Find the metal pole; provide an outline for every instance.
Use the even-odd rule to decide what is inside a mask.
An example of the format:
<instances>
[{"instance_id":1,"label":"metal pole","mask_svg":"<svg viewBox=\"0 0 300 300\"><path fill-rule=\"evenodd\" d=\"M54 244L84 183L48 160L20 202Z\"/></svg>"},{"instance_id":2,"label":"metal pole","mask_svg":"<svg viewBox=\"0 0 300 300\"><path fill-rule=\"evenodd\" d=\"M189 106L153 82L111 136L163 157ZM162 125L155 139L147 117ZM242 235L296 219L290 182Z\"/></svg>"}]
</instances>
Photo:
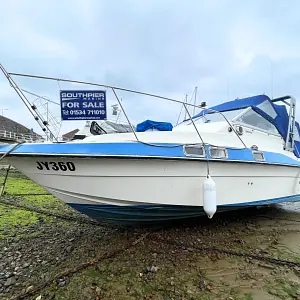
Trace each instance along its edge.
<instances>
[{"instance_id":1,"label":"metal pole","mask_svg":"<svg viewBox=\"0 0 300 300\"><path fill-rule=\"evenodd\" d=\"M205 148L206 148L205 145L203 138L202 139L201 135L196 126L193 119L192 118L189 112L185 103L183 104L185 108L185 109L188 114L191 121L192 122L195 129L204 147ZM207 175L211 174L210 173L209 166L209 160L207 154L206 155L207 169ZM206 151L204 152L206 153Z\"/></svg>"},{"instance_id":2,"label":"metal pole","mask_svg":"<svg viewBox=\"0 0 300 300\"><path fill-rule=\"evenodd\" d=\"M192 118L192 117L189 112L187 108L186 103L183 103L185 109L188 115L190 120L191 120L196 131L198 135L199 136L202 143L204 146L204 141L201 136L200 133L197 128L195 124L193 119Z\"/></svg>"},{"instance_id":3,"label":"metal pole","mask_svg":"<svg viewBox=\"0 0 300 300\"><path fill-rule=\"evenodd\" d=\"M46 135L48 136L49 131L51 134L51 131L48 126L43 124L43 120L42 119L36 111L37 117L33 112L30 103L26 97L18 86L11 77L10 73L6 72L6 71L2 65L0 63L0 69L3 73L9 82L21 99L25 105L37 122L44 132L44 128L46 131ZM55 140L57 141L56 137ZM48 128L48 133L47 131ZM37 118L38 116L38 120Z\"/></svg>"},{"instance_id":4,"label":"metal pole","mask_svg":"<svg viewBox=\"0 0 300 300\"><path fill-rule=\"evenodd\" d=\"M215 110L213 110L209 108L206 110L212 111L210 112L218 113L223 116L224 120L225 119L229 126L233 131L239 139L245 148L247 148L246 144L245 144L240 136L236 131L234 127L225 116L223 113Z\"/></svg>"},{"instance_id":5,"label":"metal pole","mask_svg":"<svg viewBox=\"0 0 300 300\"><path fill-rule=\"evenodd\" d=\"M185 104L189 103L187 101L187 99L188 95L186 93L185 98ZM186 119L186 112L185 110L185 115L184 119Z\"/></svg>"},{"instance_id":6,"label":"metal pole","mask_svg":"<svg viewBox=\"0 0 300 300\"><path fill-rule=\"evenodd\" d=\"M48 125L49 123L49 113L48 102L46 102L46 109L47 121L46 119ZM49 140L48 134L47 136L47 140ZM50 138L51 141L51 136ZM51 135L51 133L49 134Z\"/></svg>"},{"instance_id":7,"label":"metal pole","mask_svg":"<svg viewBox=\"0 0 300 300\"><path fill-rule=\"evenodd\" d=\"M60 104L56 102L51 100L44 97L28 91L24 89L21 89L22 91L29 94L37 97L41 99L46 100L46 101L57 105L60 106Z\"/></svg>"},{"instance_id":8,"label":"metal pole","mask_svg":"<svg viewBox=\"0 0 300 300\"><path fill-rule=\"evenodd\" d=\"M273 100L273 63L271 59L270 58L271 68L271 96Z\"/></svg>"},{"instance_id":9,"label":"metal pole","mask_svg":"<svg viewBox=\"0 0 300 300\"><path fill-rule=\"evenodd\" d=\"M116 93L114 88L111 88L121 108L121 109L125 116L127 120L127 121L131 128L133 133L134 134L137 141L139 141L139 140L134 129L134 128L129 120L129 119L121 103L121 102L118 97Z\"/></svg>"},{"instance_id":10,"label":"metal pole","mask_svg":"<svg viewBox=\"0 0 300 300\"><path fill-rule=\"evenodd\" d=\"M183 104L185 102L177 100L170 98L161 96L149 93L128 89L123 88L114 86L101 84L90 82L81 81L66 79L50 77L34 75L17 73L6 73L13 76L27 77L39 79L43 79L50 80L66 82L74 83L83 84L94 86L96 86L118 90L128 92L130 92L151 97L153 97L170 101ZM193 108L194 104L186 103L187 106L192 106ZM0 63L0 67L1 69L1 65Z\"/></svg>"},{"instance_id":11,"label":"metal pole","mask_svg":"<svg viewBox=\"0 0 300 300\"><path fill-rule=\"evenodd\" d=\"M197 91L198 87L196 85L195 90L195 98L194 102L193 115L195 115L195 110L197 98Z\"/></svg>"},{"instance_id":12,"label":"metal pole","mask_svg":"<svg viewBox=\"0 0 300 300\"><path fill-rule=\"evenodd\" d=\"M6 171L6 174L4 180L2 184L0 196L1 197L3 196L5 189L6 182L8 177L9 171L11 167L11 165L9 165Z\"/></svg>"},{"instance_id":13,"label":"metal pole","mask_svg":"<svg viewBox=\"0 0 300 300\"><path fill-rule=\"evenodd\" d=\"M270 74L271 76L270 81L271 97L272 101L273 99L273 62L270 57L267 57L269 61L270 65Z\"/></svg>"},{"instance_id":14,"label":"metal pole","mask_svg":"<svg viewBox=\"0 0 300 300\"><path fill-rule=\"evenodd\" d=\"M227 96L229 102L229 80L227 80Z\"/></svg>"}]
</instances>

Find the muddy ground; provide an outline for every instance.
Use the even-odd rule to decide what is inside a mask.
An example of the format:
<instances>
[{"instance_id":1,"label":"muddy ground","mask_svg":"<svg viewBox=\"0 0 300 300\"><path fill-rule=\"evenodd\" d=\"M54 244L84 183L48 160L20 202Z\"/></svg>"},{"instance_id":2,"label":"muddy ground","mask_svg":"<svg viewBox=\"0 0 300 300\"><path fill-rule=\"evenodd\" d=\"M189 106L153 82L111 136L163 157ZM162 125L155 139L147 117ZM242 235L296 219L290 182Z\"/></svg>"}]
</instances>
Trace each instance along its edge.
<instances>
[{"instance_id":1,"label":"muddy ground","mask_svg":"<svg viewBox=\"0 0 300 300\"><path fill-rule=\"evenodd\" d=\"M217 215L211 220L205 217L163 228L127 230L117 227L91 223L88 218L82 217L60 201L50 195L17 172L12 172L8 180L5 196L1 198L0 209L0 299L176 299L300 299L300 205L294 204L264 208L256 208ZM68 217L66 219L24 209L3 203L3 201L33 209L38 209ZM280 260L288 260L296 264L281 264ZM275 258L274 262L267 258Z\"/></svg>"}]
</instances>

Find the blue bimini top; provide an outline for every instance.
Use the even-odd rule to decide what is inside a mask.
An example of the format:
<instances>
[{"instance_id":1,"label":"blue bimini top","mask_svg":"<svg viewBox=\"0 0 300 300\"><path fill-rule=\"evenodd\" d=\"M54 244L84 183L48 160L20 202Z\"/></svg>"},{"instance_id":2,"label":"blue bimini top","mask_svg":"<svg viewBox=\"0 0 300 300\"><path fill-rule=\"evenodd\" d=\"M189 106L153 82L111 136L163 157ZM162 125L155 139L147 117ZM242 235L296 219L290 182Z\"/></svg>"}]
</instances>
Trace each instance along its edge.
<instances>
[{"instance_id":1,"label":"blue bimini top","mask_svg":"<svg viewBox=\"0 0 300 300\"><path fill-rule=\"evenodd\" d=\"M213 113L214 111L223 112L236 110L245 108L250 107L257 113L274 125L284 140L286 140L288 131L289 121L289 116L286 109L286 106L273 103L271 99L266 95L258 95L256 96L250 97L231 101L223 103L202 111L193 117L193 119L200 117L207 114ZM295 150L294 152L297 157L300 157L300 141L295 141ZM296 129L300 135L300 130L299 123L295 121ZM271 105L273 109L269 109Z\"/></svg>"}]
</instances>

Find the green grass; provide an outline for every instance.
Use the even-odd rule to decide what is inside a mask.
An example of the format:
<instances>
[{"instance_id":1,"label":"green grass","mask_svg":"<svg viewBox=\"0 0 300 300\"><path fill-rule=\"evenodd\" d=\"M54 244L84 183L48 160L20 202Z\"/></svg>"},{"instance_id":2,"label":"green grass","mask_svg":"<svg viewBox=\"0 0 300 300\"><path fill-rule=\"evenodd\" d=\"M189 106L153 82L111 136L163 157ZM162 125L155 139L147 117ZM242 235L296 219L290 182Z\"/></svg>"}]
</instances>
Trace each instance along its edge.
<instances>
[{"instance_id":1,"label":"green grass","mask_svg":"<svg viewBox=\"0 0 300 300\"><path fill-rule=\"evenodd\" d=\"M270 282L267 286L267 290L270 294L275 296L281 299L298 299L298 293L300 288L300 284L299 283L281 279L277 279L274 281Z\"/></svg>"},{"instance_id":2,"label":"green grass","mask_svg":"<svg viewBox=\"0 0 300 300\"><path fill-rule=\"evenodd\" d=\"M40 209L54 213L65 214L67 215L74 214L74 211L59 199L47 193L47 191L30 180L26 178L16 176L14 173L13 177L9 177L6 183L5 192L3 200L9 200L9 202L16 201L17 204ZM0 203L0 238L6 237L9 235L28 235L28 231L26 229L34 228L41 219L45 222L52 222L56 220L51 217L19 208ZM11 199L5 199L6 196L14 196L18 194L17 198ZM0 177L0 182L3 182L4 176Z\"/></svg>"},{"instance_id":3,"label":"green grass","mask_svg":"<svg viewBox=\"0 0 300 300\"><path fill-rule=\"evenodd\" d=\"M17 195L23 199L22 204L27 205L33 206L42 209L51 210L55 212L59 211L61 213L69 213L73 210L67 206L64 202L55 197L51 195L44 189L30 180L25 178L19 178L15 177L11 178L9 177L6 183L5 191L5 195ZM0 177L0 182L3 181L4 177Z\"/></svg>"},{"instance_id":4,"label":"green grass","mask_svg":"<svg viewBox=\"0 0 300 300\"><path fill-rule=\"evenodd\" d=\"M25 229L29 226L36 224L39 221L37 213L32 212L20 209L18 209L1 204L0 205L0 238L5 237L9 234L11 235L16 232L19 232L19 229Z\"/></svg>"}]
</instances>

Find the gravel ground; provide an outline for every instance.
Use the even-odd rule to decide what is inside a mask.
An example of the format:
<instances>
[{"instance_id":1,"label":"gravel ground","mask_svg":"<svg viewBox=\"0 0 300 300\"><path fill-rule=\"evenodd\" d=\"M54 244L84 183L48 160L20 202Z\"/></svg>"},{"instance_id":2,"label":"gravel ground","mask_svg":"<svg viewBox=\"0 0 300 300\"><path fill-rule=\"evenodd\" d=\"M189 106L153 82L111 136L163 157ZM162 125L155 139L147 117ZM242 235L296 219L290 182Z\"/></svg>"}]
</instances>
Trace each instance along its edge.
<instances>
[{"instance_id":1,"label":"gravel ground","mask_svg":"<svg viewBox=\"0 0 300 300\"><path fill-rule=\"evenodd\" d=\"M211 220L204 218L159 229L127 230L122 228L71 221L39 213L29 211L0 203L0 299L53 299L231 299L300 299L300 227L298 207L291 205L284 209L277 207L273 208L244 210L220 215ZM68 216L78 217L79 215L56 199L48 195L25 178L13 173L8 181L7 193L1 200L43 209ZM254 255L298 262L299 266L281 265L264 260L253 259ZM212 251L212 248L241 252L244 256L229 255L220 251ZM93 261L96 257L101 259L86 266L85 263ZM23 195L18 197L11 195L18 192ZM71 273L80 266L81 270ZM29 191L38 195L28 195ZM134 246L131 241L137 242Z\"/></svg>"}]
</instances>

